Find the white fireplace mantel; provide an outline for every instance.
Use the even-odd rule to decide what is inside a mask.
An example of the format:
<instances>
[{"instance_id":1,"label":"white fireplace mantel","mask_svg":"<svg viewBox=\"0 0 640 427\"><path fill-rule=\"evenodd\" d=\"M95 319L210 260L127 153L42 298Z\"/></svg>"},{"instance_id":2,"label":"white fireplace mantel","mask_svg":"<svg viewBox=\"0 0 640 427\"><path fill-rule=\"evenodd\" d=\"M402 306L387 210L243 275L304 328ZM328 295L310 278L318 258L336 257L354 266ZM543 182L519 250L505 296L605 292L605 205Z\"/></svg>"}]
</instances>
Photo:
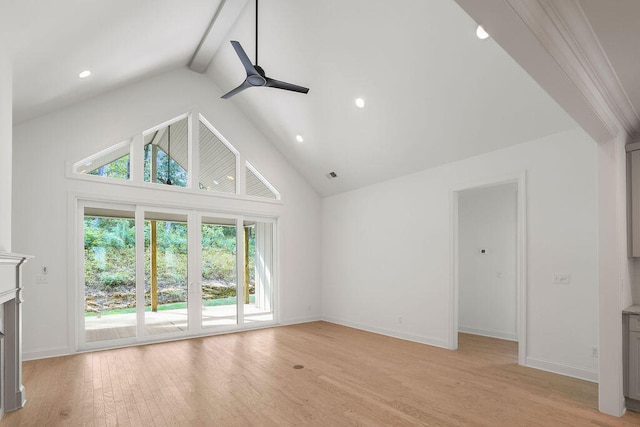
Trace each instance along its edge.
<instances>
[{"instance_id":1,"label":"white fireplace mantel","mask_svg":"<svg viewBox=\"0 0 640 427\"><path fill-rule=\"evenodd\" d=\"M19 409L23 407L26 400L25 390L22 384L22 271L22 265L33 257L19 254L0 252L0 419L5 412Z\"/></svg>"}]
</instances>

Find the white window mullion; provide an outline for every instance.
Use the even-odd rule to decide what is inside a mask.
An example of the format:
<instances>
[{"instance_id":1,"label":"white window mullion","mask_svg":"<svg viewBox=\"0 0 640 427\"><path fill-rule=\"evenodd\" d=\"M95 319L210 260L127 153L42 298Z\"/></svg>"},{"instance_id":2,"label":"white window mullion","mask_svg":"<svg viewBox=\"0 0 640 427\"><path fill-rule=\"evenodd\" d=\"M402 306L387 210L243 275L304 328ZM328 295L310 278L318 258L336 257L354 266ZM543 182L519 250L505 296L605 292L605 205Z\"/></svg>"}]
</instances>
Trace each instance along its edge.
<instances>
[{"instance_id":1,"label":"white window mullion","mask_svg":"<svg viewBox=\"0 0 640 427\"><path fill-rule=\"evenodd\" d=\"M202 229L201 225L202 219L202 215L196 212L191 212L188 217L188 309L189 331L195 333L201 331L202 327L202 279L202 268L201 264L202 256Z\"/></svg>"},{"instance_id":2,"label":"white window mullion","mask_svg":"<svg viewBox=\"0 0 640 427\"><path fill-rule=\"evenodd\" d=\"M241 195L246 195L246 162L244 158L241 154L236 154L236 194Z\"/></svg>"},{"instance_id":3,"label":"white window mullion","mask_svg":"<svg viewBox=\"0 0 640 427\"><path fill-rule=\"evenodd\" d=\"M200 165L199 158L200 160L199 152L200 148L199 143L200 139L199 135L200 120L199 122L200 113L196 110L192 110L189 116L188 127L189 127L188 138L188 166L189 170L188 177L188 188L199 189L200 177Z\"/></svg>"},{"instance_id":4,"label":"white window mullion","mask_svg":"<svg viewBox=\"0 0 640 427\"><path fill-rule=\"evenodd\" d=\"M244 325L244 261L245 257L244 252L246 249L244 245L244 219L241 217L236 220L236 276L237 292L236 290L237 298L237 323L240 328Z\"/></svg>"},{"instance_id":5,"label":"white window mullion","mask_svg":"<svg viewBox=\"0 0 640 427\"><path fill-rule=\"evenodd\" d=\"M272 284L272 306L271 306L275 322L279 323L280 315L280 273L281 269L280 258L280 223L278 219L272 223L273 229L273 238L272 245L273 243Z\"/></svg>"},{"instance_id":6,"label":"white window mullion","mask_svg":"<svg viewBox=\"0 0 640 427\"><path fill-rule=\"evenodd\" d=\"M141 183L144 182L144 140L142 134L136 134L132 139L130 146L130 166L129 164L130 172L130 180L132 181Z\"/></svg>"},{"instance_id":7,"label":"white window mullion","mask_svg":"<svg viewBox=\"0 0 640 427\"><path fill-rule=\"evenodd\" d=\"M80 315L78 316L77 333L76 339L78 349L79 348L83 347L86 341L85 322L85 279L84 275L85 269L84 233L84 232L84 202L79 202L77 212L78 218L77 229L78 237L77 242L78 248L82 248L78 252L78 281L77 302Z\"/></svg>"},{"instance_id":8,"label":"white window mullion","mask_svg":"<svg viewBox=\"0 0 640 427\"><path fill-rule=\"evenodd\" d=\"M145 296L145 274L144 267L145 269L144 232L144 209L137 207L135 214L136 246L136 316L137 320L136 327L136 335L138 340L144 337L144 324L145 320L144 316Z\"/></svg>"}]
</instances>

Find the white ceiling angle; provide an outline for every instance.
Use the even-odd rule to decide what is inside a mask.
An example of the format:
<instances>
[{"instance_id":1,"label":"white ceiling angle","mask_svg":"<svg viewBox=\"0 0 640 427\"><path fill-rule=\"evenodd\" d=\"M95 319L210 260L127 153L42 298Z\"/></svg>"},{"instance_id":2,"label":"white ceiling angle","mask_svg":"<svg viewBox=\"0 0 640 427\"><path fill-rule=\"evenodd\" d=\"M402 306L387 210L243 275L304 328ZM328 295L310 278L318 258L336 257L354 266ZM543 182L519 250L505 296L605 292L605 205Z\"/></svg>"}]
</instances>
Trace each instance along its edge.
<instances>
[{"instance_id":1,"label":"white ceiling angle","mask_svg":"<svg viewBox=\"0 0 640 427\"><path fill-rule=\"evenodd\" d=\"M475 34L478 24L454 0L327 0L308 2L293 0L264 0L260 4L260 64L278 79L312 88L308 95L261 88L241 92L223 105L238 107L248 120L259 129L323 197L535 139L576 127L576 123L496 42L493 28L486 27L492 37L480 41ZM251 0L148 0L103 2L96 0L21 1L1 3L2 35L11 40L8 49L14 60L14 118L17 123L104 93L147 76L186 66L211 78L218 87L228 90L241 84L246 72L229 41L237 39L250 59L255 53L255 3ZM94 74L81 81L77 74L88 68ZM358 108L353 101L359 97L366 101L366 108ZM327 171L338 171L339 179L326 179ZM304 143L296 142L295 135L304 135Z\"/></svg>"}]
</instances>

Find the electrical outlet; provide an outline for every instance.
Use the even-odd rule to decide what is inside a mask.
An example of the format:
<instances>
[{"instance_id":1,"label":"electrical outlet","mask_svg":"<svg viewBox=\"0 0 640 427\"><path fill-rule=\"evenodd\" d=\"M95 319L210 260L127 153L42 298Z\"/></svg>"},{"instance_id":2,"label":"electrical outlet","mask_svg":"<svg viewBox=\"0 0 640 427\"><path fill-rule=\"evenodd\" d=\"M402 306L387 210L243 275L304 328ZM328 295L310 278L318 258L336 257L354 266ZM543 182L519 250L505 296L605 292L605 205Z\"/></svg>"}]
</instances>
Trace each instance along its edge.
<instances>
[{"instance_id":1,"label":"electrical outlet","mask_svg":"<svg viewBox=\"0 0 640 427\"><path fill-rule=\"evenodd\" d=\"M599 356L598 352L598 348L596 347L592 347L591 350L591 357L596 358L600 357Z\"/></svg>"},{"instance_id":2,"label":"electrical outlet","mask_svg":"<svg viewBox=\"0 0 640 427\"><path fill-rule=\"evenodd\" d=\"M553 284L570 284L571 282L571 278L570 274L562 273L554 273L553 276Z\"/></svg>"}]
</instances>

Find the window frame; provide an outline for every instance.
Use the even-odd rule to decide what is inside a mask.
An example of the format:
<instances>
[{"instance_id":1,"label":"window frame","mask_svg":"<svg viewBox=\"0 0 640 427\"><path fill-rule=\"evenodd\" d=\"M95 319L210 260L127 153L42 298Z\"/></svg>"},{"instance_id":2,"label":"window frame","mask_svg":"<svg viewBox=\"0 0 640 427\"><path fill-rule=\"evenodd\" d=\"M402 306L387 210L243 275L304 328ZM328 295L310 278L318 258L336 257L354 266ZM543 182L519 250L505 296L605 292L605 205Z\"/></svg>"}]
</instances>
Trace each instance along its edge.
<instances>
[{"instance_id":1,"label":"window frame","mask_svg":"<svg viewBox=\"0 0 640 427\"><path fill-rule=\"evenodd\" d=\"M75 194L72 200L74 206L72 218L76 237L70 241L76 242L74 246L75 256L70 258L70 270L75 271L74 291L70 293L71 302L69 306L72 311L69 316L73 338L73 346L76 351L89 351L204 336L248 330L278 325L280 321L280 277L280 214L257 214L249 210L239 210L235 212L208 209L203 207L173 205L166 203L147 203L130 200ZM201 262L201 230L203 218L224 218L235 221L237 234L236 258L236 277L243 277L244 243L242 236L244 222L250 221L262 222L274 224L273 239L274 250L272 266L273 271L272 275L274 286L272 291L273 305L272 310L273 316L272 320L248 324L244 322L244 306L240 303L242 295L242 287L238 284L237 324L203 328L201 322L202 299L200 294ZM90 342L86 342L84 315L85 306L84 293L84 226L85 208L126 211L134 214L136 231L136 301L137 331L135 337ZM189 318L187 331L183 333L169 333L153 335L144 335L144 222L146 212L186 215L188 227L188 302Z\"/></svg>"},{"instance_id":2,"label":"window frame","mask_svg":"<svg viewBox=\"0 0 640 427\"><path fill-rule=\"evenodd\" d=\"M216 197L260 201L260 202L281 204L283 199L281 193L219 132L217 128L198 111L193 109L185 113L181 114L136 134L116 144L105 148L91 155L73 163L67 161L66 178L83 181L122 185L133 187L158 189L158 183L144 181L144 137L149 134L181 120L188 118L188 172L188 181L186 187L164 185L160 188L165 191L194 193L211 197ZM199 125L201 121L235 156L235 166L236 176L234 193L200 190L199 185L200 170L199 163ZM130 170L128 179L92 175L79 172L80 168L88 162L114 150L121 149L125 146L129 147ZM246 175L248 169L276 196L274 198L246 195Z\"/></svg>"}]
</instances>

